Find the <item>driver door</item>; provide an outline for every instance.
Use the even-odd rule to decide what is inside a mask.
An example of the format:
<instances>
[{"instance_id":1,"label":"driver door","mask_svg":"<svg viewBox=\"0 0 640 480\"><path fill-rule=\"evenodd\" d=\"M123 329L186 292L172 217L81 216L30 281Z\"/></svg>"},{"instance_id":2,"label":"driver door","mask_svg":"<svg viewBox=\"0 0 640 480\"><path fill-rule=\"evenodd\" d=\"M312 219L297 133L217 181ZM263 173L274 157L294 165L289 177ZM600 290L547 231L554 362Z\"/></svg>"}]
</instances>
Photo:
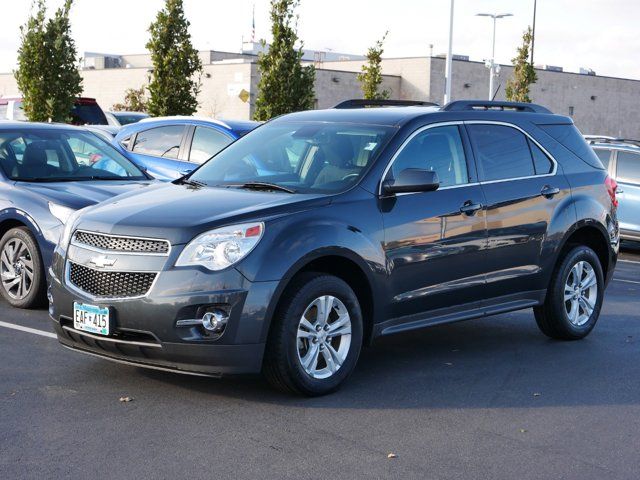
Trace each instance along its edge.
<instances>
[{"instance_id":1,"label":"driver door","mask_svg":"<svg viewBox=\"0 0 640 480\"><path fill-rule=\"evenodd\" d=\"M381 198L381 204L385 233L384 247L390 271L389 286L391 299L390 316L394 318L435 310L444 307L479 301L483 298L485 287L485 259L487 243L487 230L484 194L477 182L475 167L468 148L463 140L462 124L447 124L426 127L414 133L393 159L384 180L394 178L404 169L413 168L432 170L438 174L440 186L436 191L399 194Z\"/></svg>"}]
</instances>

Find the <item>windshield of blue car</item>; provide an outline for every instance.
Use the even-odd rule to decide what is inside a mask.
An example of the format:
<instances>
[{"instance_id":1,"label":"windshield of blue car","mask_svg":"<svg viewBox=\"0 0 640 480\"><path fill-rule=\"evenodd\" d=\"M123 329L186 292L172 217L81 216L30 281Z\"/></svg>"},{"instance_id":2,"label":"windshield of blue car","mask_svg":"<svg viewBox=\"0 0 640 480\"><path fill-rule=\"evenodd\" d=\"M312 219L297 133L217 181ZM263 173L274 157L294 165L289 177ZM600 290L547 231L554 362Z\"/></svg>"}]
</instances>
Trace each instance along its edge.
<instances>
[{"instance_id":1,"label":"windshield of blue car","mask_svg":"<svg viewBox=\"0 0 640 480\"><path fill-rule=\"evenodd\" d=\"M333 193L343 191L358 182L395 131L394 127L318 122L288 122L280 121L265 125L249 133L216 155L190 176L189 181L210 186L245 187L249 184L269 184L300 193Z\"/></svg>"},{"instance_id":2,"label":"windshield of blue car","mask_svg":"<svg viewBox=\"0 0 640 480\"><path fill-rule=\"evenodd\" d=\"M40 129L28 128L29 129L0 130L0 166L7 177L13 181L42 182L98 180L143 180L148 178L142 171L107 142L92 132L80 130L66 130L54 128L44 128Z\"/></svg>"}]
</instances>

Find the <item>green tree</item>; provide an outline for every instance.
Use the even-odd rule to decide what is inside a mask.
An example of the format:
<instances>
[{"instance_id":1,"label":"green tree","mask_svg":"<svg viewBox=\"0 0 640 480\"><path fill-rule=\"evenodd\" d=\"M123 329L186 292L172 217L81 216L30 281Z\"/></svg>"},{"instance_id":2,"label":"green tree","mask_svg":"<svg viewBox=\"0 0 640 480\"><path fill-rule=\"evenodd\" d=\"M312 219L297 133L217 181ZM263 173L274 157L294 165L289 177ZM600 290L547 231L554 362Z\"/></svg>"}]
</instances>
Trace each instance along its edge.
<instances>
[{"instance_id":1,"label":"green tree","mask_svg":"<svg viewBox=\"0 0 640 480\"><path fill-rule=\"evenodd\" d=\"M44 0L35 0L32 6L32 13L24 26L21 27L21 44L18 51L18 67L14 74L19 89L23 96L23 110L30 121L43 121L68 122L75 99L82 93L82 79L78 70L78 60L75 43L72 37L69 15L73 0L65 0L63 6L57 10L52 18L46 21L46 6Z\"/></svg>"},{"instance_id":2,"label":"green tree","mask_svg":"<svg viewBox=\"0 0 640 480\"><path fill-rule=\"evenodd\" d=\"M528 27L523 36L523 41L522 46L518 48L516 57L511 60L514 66L514 70L512 78L508 80L505 92L507 100L512 101L531 103L532 99L529 96L530 90L530 86L537 81L537 75L533 66L530 62L530 50L533 37L531 27Z\"/></svg>"},{"instance_id":3,"label":"green tree","mask_svg":"<svg viewBox=\"0 0 640 480\"><path fill-rule=\"evenodd\" d=\"M159 11L155 21L151 25L149 30L151 37L146 46L151 54L153 67L148 88L149 92L148 111L152 116L181 115L191 115L198 109L198 102L197 97L200 91L201 83L202 64L197 50L193 47L188 29L190 24L184 15L183 0L166 0L165 8Z\"/></svg>"},{"instance_id":4,"label":"green tree","mask_svg":"<svg viewBox=\"0 0 640 480\"><path fill-rule=\"evenodd\" d=\"M303 55L302 45L296 48L298 40L297 31L297 18L295 11L299 4L299 0L271 0L272 42L267 52L259 54L258 63L261 75L258 85L258 95L256 99L254 118L258 120L266 120L282 114L313 108L315 100L314 84L315 80L315 68L311 66L303 66L301 62ZM263 40L263 46L267 46Z\"/></svg>"},{"instance_id":5,"label":"green tree","mask_svg":"<svg viewBox=\"0 0 640 480\"><path fill-rule=\"evenodd\" d=\"M138 89L133 88L125 89L124 102L115 104L111 107L115 111L123 111L146 112L148 108L148 100L145 93L145 87L143 86Z\"/></svg>"},{"instance_id":6,"label":"green tree","mask_svg":"<svg viewBox=\"0 0 640 480\"><path fill-rule=\"evenodd\" d=\"M384 36L376 42L374 46L369 48L366 57L368 62L362 66L362 71L356 76L360 83L364 98L368 100L372 100L389 99L391 92L386 89L380 91L379 88L383 81L381 64L382 60L382 55L384 51L383 46L388 32L385 32Z\"/></svg>"}]
</instances>

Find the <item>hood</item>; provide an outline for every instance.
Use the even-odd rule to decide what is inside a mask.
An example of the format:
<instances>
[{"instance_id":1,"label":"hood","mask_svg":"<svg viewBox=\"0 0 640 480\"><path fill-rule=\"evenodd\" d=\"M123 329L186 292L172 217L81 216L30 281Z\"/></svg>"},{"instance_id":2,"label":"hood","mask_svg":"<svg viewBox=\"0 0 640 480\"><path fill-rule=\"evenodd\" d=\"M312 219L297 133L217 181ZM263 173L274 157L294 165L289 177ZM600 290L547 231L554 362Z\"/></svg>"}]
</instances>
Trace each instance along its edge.
<instances>
[{"instance_id":1,"label":"hood","mask_svg":"<svg viewBox=\"0 0 640 480\"><path fill-rule=\"evenodd\" d=\"M21 182L16 185L42 197L52 202L74 209L80 209L106 200L118 195L148 187L156 182L153 181L78 181L76 182L35 183Z\"/></svg>"},{"instance_id":2,"label":"hood","mask_svg":"<svg viewBox=\"0 0 640 480\"><path fill-rule=\"evenodd\" d=\"M183 244L192 240L196 235L217 227L247 221L262 220L311 208L330 203L330 197L322 194L291 194L283 192L246 190L234 188L203 188L172 184L161 184L150 187L141 192L124 195L91 208L81 216L75 228L109 234L168 239L173 244Z\"/></svg>"},{"instance_id":3,"label":"hood","mask_svg":"<svg viewBox=\"0 0 640 480\"><path fill-rule=\"evenodd\" d=\"M149 187L155 183L155 181L80 181L76 182L34 183L19 183L22 187L51 201L74 209L78 209L93 205L123 194Z\"/></svg>"}]
</instances>

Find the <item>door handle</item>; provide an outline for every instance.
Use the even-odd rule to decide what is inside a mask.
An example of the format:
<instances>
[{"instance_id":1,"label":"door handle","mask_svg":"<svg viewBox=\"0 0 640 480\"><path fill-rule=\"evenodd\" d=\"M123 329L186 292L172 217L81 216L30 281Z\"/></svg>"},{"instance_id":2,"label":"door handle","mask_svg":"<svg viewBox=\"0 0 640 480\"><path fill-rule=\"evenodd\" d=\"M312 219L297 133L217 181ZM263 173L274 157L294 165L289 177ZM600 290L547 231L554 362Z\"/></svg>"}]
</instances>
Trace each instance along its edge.
<instances>
[{"instance_id":1,"label":"door handle","mask_svg":"<svg viewBox=\"0 0 640 480\"><path fill-rule=\"evenodd\" d=\"M473 201L466 201L460 208L460 212L465 214L469 216L473 216L476 212L482 209L482 204L476 203L471 202Z\"/></svg>"},{"instance_id":2,"label":"door handle","mask_svg":"<svg viewBox=\"0 0 640 480\"><path fill-rule=\"evenodd\" d=\"M624 190L618 190L620 189L616 190L616 193L619 194L624 194Z\"/></svg>"},{"instance_id":3,"label":"door handle","mask_svg":"<svg viewBox=\"0 0 640 480\"><path fill-rule=\"evenodd\" d=\"M551 198L556 195L560 193L560 189L556 187L552 187L548 185L547 185L542 188L540 195L546 198Z\"/></svg>"}]
</instances>

